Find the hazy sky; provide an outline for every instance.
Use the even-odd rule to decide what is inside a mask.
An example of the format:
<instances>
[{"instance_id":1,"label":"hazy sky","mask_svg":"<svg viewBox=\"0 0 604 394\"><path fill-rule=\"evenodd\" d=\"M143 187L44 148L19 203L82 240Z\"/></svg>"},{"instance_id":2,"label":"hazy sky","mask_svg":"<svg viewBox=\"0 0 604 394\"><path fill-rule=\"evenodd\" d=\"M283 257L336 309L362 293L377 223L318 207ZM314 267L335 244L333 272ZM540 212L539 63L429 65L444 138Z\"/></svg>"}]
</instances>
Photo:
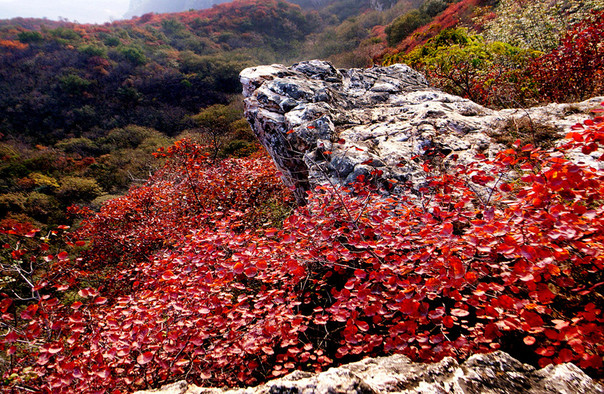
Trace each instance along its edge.
<instances>
[{"instance_id":1,"label":"hazy sky","mask_svg":"<svg viewBox=\"0 0 604 394\"><path fill-rule=\"evenodd\" d=\"M16 17L36 17L40 18L47 17L48 19L57 20L60 18L66 18L71 21L77 21L81 23L102 23L117 19L121 19L128 9L129 4L129 0L0 0L0 19L6 19Z\"/></svg>"}]
</instances>

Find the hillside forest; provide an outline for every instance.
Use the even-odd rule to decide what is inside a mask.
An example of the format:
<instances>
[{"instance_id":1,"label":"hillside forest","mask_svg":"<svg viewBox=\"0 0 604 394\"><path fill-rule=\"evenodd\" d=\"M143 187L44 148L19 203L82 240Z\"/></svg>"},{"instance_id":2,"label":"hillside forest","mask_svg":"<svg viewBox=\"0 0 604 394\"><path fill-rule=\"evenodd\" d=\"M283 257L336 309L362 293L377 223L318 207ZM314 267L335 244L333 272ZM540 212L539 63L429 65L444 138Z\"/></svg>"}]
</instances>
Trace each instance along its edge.
<instances>
[{"instance_id":1,"label":"hillside forest","mask_svg":"<svg viewBox=\"0 0 604 394\"><path fill-rule=\"evenodd\" d=\"M494 158L478 156L474 164L443 171L432 156L419 157L430 176L426 189L389 196L374 179L378 172L347 186L320 187L308 194L306 206L298 206L244 119L238 72L249 66L315 58L328 59L340 68L406 63L425 74L432 85L491 108L520 108L554 102L574 102L604 94L604 3L600 0L458 0L399 0L378 11L368 1L342 0L290 3L278 0L240 0L206 9L166 14L153 13L101 25L21 18L0 21L0 375L2 392L132 392L184 379L202 386L250 386L297 370L316 371L369 356L399 353L426 362L501 349L536 368L571 361L595 379L604 379L604 219L602 170L568 160L575 150L604 161L604 102L563 136L525 124L493 137L506 147ZM472 182L491 188L488 198L474 192Z\"/></svg>"}]
</instances>

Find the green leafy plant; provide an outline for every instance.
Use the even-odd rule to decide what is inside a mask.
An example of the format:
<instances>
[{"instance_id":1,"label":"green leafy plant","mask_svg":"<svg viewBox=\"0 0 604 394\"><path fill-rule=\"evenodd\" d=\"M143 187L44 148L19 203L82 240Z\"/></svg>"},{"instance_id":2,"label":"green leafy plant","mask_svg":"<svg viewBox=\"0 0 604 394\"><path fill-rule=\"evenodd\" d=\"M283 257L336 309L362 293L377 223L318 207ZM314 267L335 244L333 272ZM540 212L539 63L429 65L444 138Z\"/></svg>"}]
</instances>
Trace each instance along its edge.
<instances>
[{"instance_id":1,"label":"green leafy plant","mask_svg":"<svg viewBox=\"0 0 604 394\"><path fill-rule=\"evenodd\" d=\"M481 35L471 34L464 28L442 30L443 31L406 55L389 57L386 64L394 62L404 62L415 68L425 72L429 80L433 85L453 94L468 98L480 104L498 107L518 106L524 103L532 90L531 81L525 74L525 70L533 59L537 57L537 53L517 48L503 42L486 42Z\"/></svg>"}]
</instances>

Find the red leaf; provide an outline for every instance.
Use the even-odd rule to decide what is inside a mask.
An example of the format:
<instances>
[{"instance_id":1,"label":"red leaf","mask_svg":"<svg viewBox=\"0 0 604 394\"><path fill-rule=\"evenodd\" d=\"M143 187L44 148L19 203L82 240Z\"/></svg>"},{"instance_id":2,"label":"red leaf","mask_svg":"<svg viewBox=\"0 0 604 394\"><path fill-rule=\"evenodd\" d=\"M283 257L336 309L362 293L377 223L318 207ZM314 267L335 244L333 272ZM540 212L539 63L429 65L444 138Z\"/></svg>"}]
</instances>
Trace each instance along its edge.
<instances>
[{"instance_id":1,"label":"red leaf","mask_svg":"<svg viewBox=\"0 0 604 394\"><path fill-rule=\"evenodd\" d=\"M40 355L40 356L36 362L39 365L45 365L50 361L50 357L47 352Z\"/></svg>"},{"instance_id":2,"label":"red leaf","mask_svg":"<svg viewBox=\"0 0 604 394\"><path fill-rule=\"evenodd\" d=\"M557 330L561 330L569 326L570 324L569 322L562 320L557 319L553 319L552 322L553 323L555 324L555 329Z\"/></svg>"},{"instance_id":3,"label":"red leaf","mask_svg":"<svg viewBox=\"0 0 604 394\"><path fill-rule=\"evenodd\" d=\"M12 300L8 298L4 298L1 302L0 300L0 313L5 313L8 309L11 304L12 304Z\"/></svg>"},{"instance_id":4,"label":"red leaf","mask_svg":"<svg viewBox=\"0 0 604 394\"><path fill-rule=\"evenodd\" d=\"M208 314L212 311L208 308L206 307L202 307L197 311L201 314Z\"/></svg>"},{"instance_id":5,"label":"red leaf","mask_svg":"<svg viewBox=\"0 0 604 394\"><path fill-rule=\"evenodd\" d=\"M54 354L58 353L63 350L63 348L61 344L55 342L49 346L48 351L50 354Z\"/></svg>"},{"instance_id":6,"label":"red leaf","mask_svg":"<svg viewBox=\"0 0 604 394\"><path fill-rule=\"evenodd\" d=\"M246 276L251 278L256 276L257 272L257 271L256 267L252 266L248 266L244 271L244 272Z\"/></svg>"},{"instance_id":7,"label":"red leaf","mask_svg":"<svg viewBox=\"0 0 604 394\"><path fill-rule=\"evenodd\" d=\"M426 281L425 285L426 289L430 291L434 291L438 289L442 282L439 280L435 278L428 278Z\"/></svg>"},{"instance_id":8,"label":"red leaf","mask_svg":"<svg viewBox=\"0 0 604 394\"><path fill-rule=\"evenodd\" d=\"M366 273L365 271L360 269L356 269L354 272L355 277L361 280L365 278L366 277Z\"/></svg>"},{"instance_id":9,"label":"red leaf","mask_svg":"<svg viewBox=\"0 0 604 394\"><path fill-rule=\"evenodd\" d=\"M57 255L57 258L61 261L65 261L69 259L69 256L67 252L63 251Z\"/></svg>"},{"instance_id":10,"label":"red leaf","mask_svg":"<svg viewBox=\"0 0 604 394\"><path fill-rule=\"evenodd\" d=\"M538 348L535 352L540 355L546 357L550 357L555 354L555 351L553 347L551 346L547 346L549 347L542 347Z\"/></svg>"},{"instance_id":11,"label":"red leaf","mask_svg":"<svg viewBox=\"0 0 604 394\"><path fill-rule=\"evenodd\" d=\"M603 360L601 356L597 355L590 355L581 360L581 361L579 365L583 368L588 368L590 367L596 369L601 369L603 366Z\"/></svg>"},{"instance_id":12,"label":"red leaf","mask_svg":"<svg viewBox=\"0 0 604 394\"><path fill-rule=\"evenodd\" d=\"M511 185L507 183L504 183L499 186L501 187L499 187L502 192L511 192L512 190L512 189Z\"/></svg>"},{"instance_id":13,"label":"red leaf","mask_svg":"<svg viewBox=\"0 0 604 394\"><path fill-rule=\"evenodd\" d=\"M570 362L573 361L573 354L571 350L566 348L563 348L558 354L558 356L559 362L564 363Z\"/></svg>"},{"instance_id":14,"label":"red leaf","mask_svg":"<svg viewBox=\"0 0 604 394\"><path fill-rule=\"evenodd\" d=\"M174 279L176 276L173 271L169 270L166 270L162 275L162 279L167 280Z\"/></svg>"},{"instance_id":15,"label":"red leaf","mask_svg":"<svg viewBox=\"0 0 604 394\"><path fill-rule=\"evenodd\" d=\"M460 260L456 259L452 261L451 262L451 266L453 270L453 277L456 279L460 279L464 277L465 273L465 268Z\"/></svg>"},{"instance_id":16,"label":"red leaf","mask_svg":"<svg viewBox=\"0 0 604 394\"><path fill-rule=\"evenodd\" d=\"M7 343L11 343L16 342L19 338L19 337L12 329L4 338L4 339Z\"/></svg>"},{"instance_id":17,"label":"red leaf","mask_svg":"<svg viewBox=\"0 0 604 394\"><path fill-rule=\"evenodd\" d=\"M294 260L288 260L287 265L287 267L288 271L292 272L296 271L299 267L299 264Z\"/></svg>"},{"instance_id":18,"label":"red leaf","mask_svg":"<svg viewBox=\"0 0 604 394\"><path fill-rule=\"evenodd\" d=\"M102 379L106 379L110 377L110 370L107 368L102 368L94 373Z\"/></svg>"},{"instance_id":19,"label":"red leaf","mask_svg":"<svg viewBox=\"0 0 604 394\"><path fill-rule=\"evenodd\" d=\"M443 236L448 237L453 233L453 224L449 222L448 222L443 225L443 229L441 233Z\"/></svg>"},{"instance_id":20,"label":"red leaf","mask_svg":"<svg viewBox=\"0 0 604 394\"><path fill-rule=\"evenodd\" d=\"M153 353L149 351L142 353L137 357L137 362L142 365L144 365L150 362L153 358Z\"/></svg>"},{"instance_id":21,"label":"red leaf","mask_svg":"<svg viewBox=\"0 0 604 394\"><path fill-rule=\"evenodd\" d=\"M541 317L537 313L526 311L522 312L522 316L532 329L533 328L538 328L543 327L544 323L544 322Z\"/></svg>"},{"instance_id":22,"label":"red leaf","mask_svg":"<svg viewBox=\"0 0 604 394\"><path fill-rule=\"evenodd\" d=\"M30 231L26 234L25 233L25 237L32 238L36 235L36 233L40 231L39 229L34 229Z\"/></svg>"},{"instance_id":23,"label":"red leaf","mask_svg":"<svg viewBox=\"0 0 604 394\"><path fill-rule=\"evenodd\" d=\"M529 346L533 345L536 341L536 339L532 336L526 336L523 340L525 344Z\"/></svg>"},{"instance_id":24,"label":"red leaf","mask_svg":"<svg viewBox=\"0 0 604 394\"><path fill-rule=\"evenodd\" d=\"M96 297L94 301L95 304L100 305L105 304L107 302L107 298L103 297Z\"/></svg>"},{"instance_id":25,"label":"red leaf","mask_svg":"<svg viewBox=\"0 0 604 394\"><path fill-rule=\"evenodd\" d=\"M458 308L453 308L451 311L451 315L459 317L465 317L469 315L470 314L467 310Z\"/></svg>"},{"instance_id":26,"label":"red leaf","mask_svg":"<svg viewBox=\"0 0 604 394\"><path fill-rule=\"evenodd\" d=\"M245 267L244 266L241 262L237 262L233 267L233 271L238 275L243 273Z\"/></svg>"}]
</instances>

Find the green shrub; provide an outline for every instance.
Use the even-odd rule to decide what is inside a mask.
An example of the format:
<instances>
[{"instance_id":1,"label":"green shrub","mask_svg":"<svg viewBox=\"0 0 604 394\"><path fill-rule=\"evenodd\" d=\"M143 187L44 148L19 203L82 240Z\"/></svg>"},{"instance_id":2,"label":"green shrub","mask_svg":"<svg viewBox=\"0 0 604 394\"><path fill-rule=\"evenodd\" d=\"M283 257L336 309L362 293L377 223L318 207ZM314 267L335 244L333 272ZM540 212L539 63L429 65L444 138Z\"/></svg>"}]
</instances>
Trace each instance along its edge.
<instances>
[{"instance_id":1,"label":"green shrub","mask_svg":"<svg viewBox=\"0 0 604 394\"><path fill-rule=\"evenodd\" d=\"M498 107L516 106L524 101L525 97L532 88L530 76L525 71L528 64L537 56L536 52L518 48L504 42L488 42L480 35L470 35L465 28L445 30L430 40L424 45L416 48L409 54L396 57L397 61L406 63L416 69L425 72L431 84L450 93L468 98L480 104Z\"/></svg>"},{"instance_id":2,"label":"green shrub","mask_svg":"<svg viewBox=\"0 0 604 394\"><path fill-rule=\"evenodd\" d=\"M59 78L59 84L62 90L71 95L79 95L83 93L92 83L92 82L75 74L69 74Z\"/></svg>"},{"instance_id":3,"label":"green shrub","mask_svg":"<svg viewBox=\"0 0 604 394\"><path fill-rule=\"evenodd\" d=\"M449 5L448 3L442 0L427 0L420 6L419 11L431 17L434 17L446 9Z\"/></svg>"},{"instance_id":4,"label":"green shrub","mask_svg":"<svg viewBox=\"0 0 604 394\"><path fill-rule=\"evenodd\" d=\"M407 13L394 20L390 25L386 27L385 31L387 35L387 41L389 46L394 46L412 33L416 29L430 22L431 18L429 15L425 14L418 10L414 10Z\"/></svg>"},{"instance_id":5,"label":"green shrub","mask_svg":"<svg viewBox=\"0 0 604 394\"><path fill-rule=\"evenodd\" d=\"M49 217L60 212L60 205L56 198L49 195L37 192L31 192L27 197L24 206L24 211L31 217L39 221L46 222L48 221Z\"/></svg>"},{"instance_id":6,"label":"green shrub","mask_svg":"<svg viewBox=\"0 0 604 394\"><path fill-rule=\"evenodd\" d=\"M132 47L124 47L119 49L120 54L128 61L134 65L143 65L147 63L147 59L143 52L140 48Z\"/></svg>"},{"instance_id":7,"label":"green shrub","mask_svg":"<svg viewBox=\"0 0 604 394\"><path fill-rule=\"evenodd\" d=\"M84 54L90 57L98 56L99 57L106 57L107 55L105 49L104 49L93 44L91 45L84 45L79 48L79 51Z\"/></svg>"},{"instance_id":8,"label":"green shrub","mask_svg":"<svg viewBox=\"0 0 604 394\"><path fill-rule=\"evenodd\" d=\"M88 178L76 177L72 176L68 176L60 179L60 186L56 192L56 195L66 204L78 202L85 202L93 200L98 197L104 192L95 179Z\"/></svg>"},{"instance_id":9,"label":"green shrub","mask_svg":"<svg viewBox=\"0 0 604 394\"><path fill-rule=\"evenodd\" d=\"M4 217L10 214L13 214L23 212L26 200L25 194L20 193L9 193L0 195L0 218Z\"/></svg>"},{"instance_id":10,"label":"green shrub","mask_svg":"<svg viewBox=\"0 0 604 394\"><path fill-rule=\"evenodd\" d=\"M33 43L43 41L44 37L43 36L40 32L34 31L23 31L18 34L18 40L23 43Z\"/></svg>"},{"instance_id":11,"label":"green shrub","mask_svg":"<svg viewBox=\"0 0 604 394\"><path fill-rule=\"evenodd\" d=\"M83 137L79 137L77 138L70 138L64 139L55 144L55 147L60 150L67 153L75 153L79 154L83 156L93 156L99 154L100 152L99 146L93 141L91 139Z\"/></svg>"}]
</instances>

